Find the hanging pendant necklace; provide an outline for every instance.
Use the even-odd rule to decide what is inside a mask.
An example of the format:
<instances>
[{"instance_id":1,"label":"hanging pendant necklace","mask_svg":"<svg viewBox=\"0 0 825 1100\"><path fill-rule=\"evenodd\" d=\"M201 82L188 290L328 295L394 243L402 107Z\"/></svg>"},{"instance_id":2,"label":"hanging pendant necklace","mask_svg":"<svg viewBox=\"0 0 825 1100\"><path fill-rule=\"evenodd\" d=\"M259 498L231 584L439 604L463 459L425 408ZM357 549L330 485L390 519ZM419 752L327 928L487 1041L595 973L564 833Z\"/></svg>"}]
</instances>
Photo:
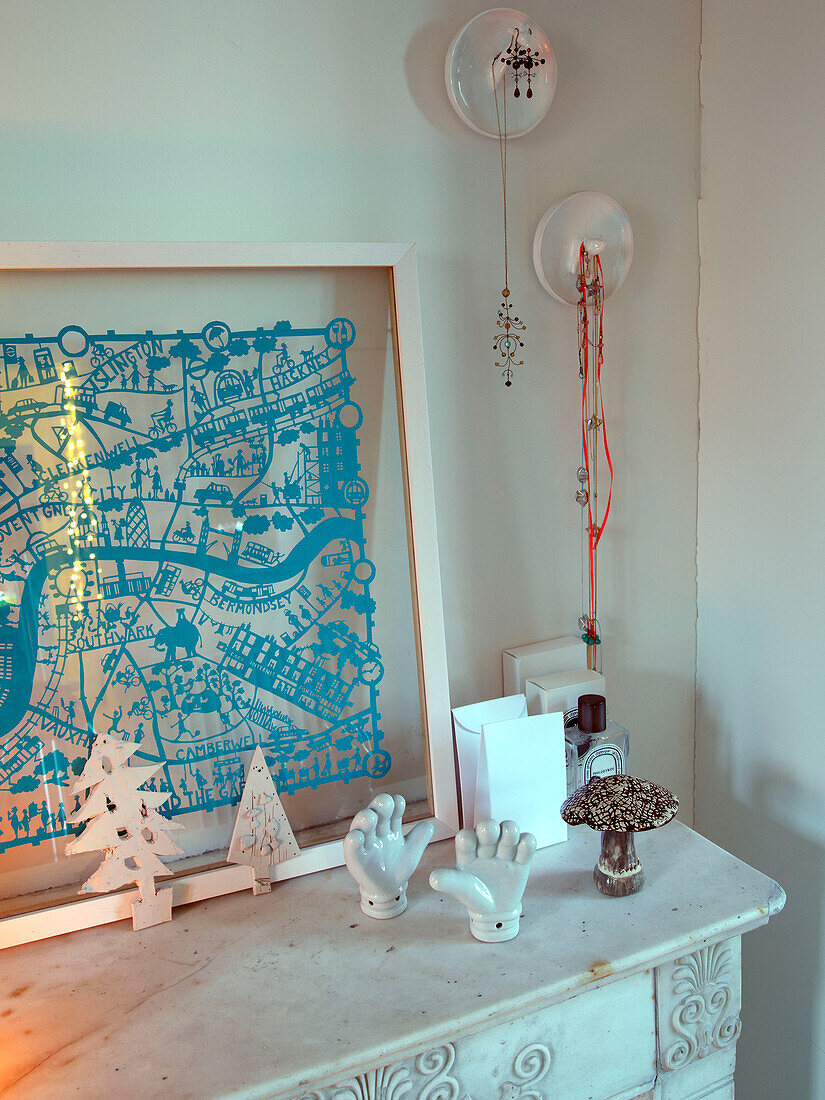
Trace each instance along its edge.
<instances>
[{"instance_id":1,"label":"hanging pendant necklace","mask_svg":"<svg viewBox=\"0 0 825 1100\"><path fill-rule=\"evenodd\" d=\"M583 639L588 647L588 667L595 670L602 663L597 658L596 647L601 645L598 618L598 547L610 513L613 482L613 464L608 442L601 385L603 354L604 276L599 253L607 243L602 239L586 238L579 248L578 310L579 372L582 388L581 419L582 447L582 464L577 472L580 487L576 493L576 499L582 507L583 538L587 539L585 552L588 582L582 593L583 613L579 621ZM609 472L609 489L603 516L599 517L599 449L604 453ZM588 299L592 305L592 320L588 308Z\"/></svg>"},{"instance_id":2,"label":"hanging pendant necklace","mask_svg":"<svg viewBox=\"0 0 825 1100\"><path fill-rule=\"evenodd\" d=\"M502 368L502 374L506 388L512 385L513 367L524 365L524 359L516 360L516 356L524 345L522 336L527 327L511 310L508 257L507 202L507 167L508 145L506 75L508 66L514 65L514 96L519 97L518 78L518 67L525 64L524 60L519 61L518 30L515 30L506 51L507 56L502 62L502 54L497 54L492 63L492 78L498 130L503 203L504 285L501 293L502 301L497 313L497 326L500 330L493 341L492 347L499 357L495 362L496 367ZM496 67L501 60L501 103L500 107ZM532 90L528 85L528 96L532 96Z\"/></svg>"},{"instance_id":3,"label":"hanging pendant necklace","mask_svg":"<svg viewBox=\"0 0 825 1100\"><path fill-rule=\"evenodd\" d=\"M540 55L539 50L532 50L527 46L520 46L519 41L519 31L516 30L506 51L505 65L512 68L514 79L514 88L513 95L517 100L521 95L519 86L520 70L524 70L527 80L526 98L533 98L532 82L533 78L533 70L546 63L546 59Z\"/></svg>"},{"instance_id":4,"label":"hanging pendant necklace","mask_svg":"<svg viewBox=\"0 0 825 1100\"><path fill-rule=\"evenodd\" d=\"M499 145L502 194L504 281L501 292L492 347L495 365L501 372L506 388L512 385L516 368L525 364L522 355L526 327L514 310L509 282L508 195L508 158L510 139L521 137L534 129L546 115L554 95L557 73L555 57L548 38L541 28L524 14L509 8L495 8L476 14L457 32L448 49L445 68L445 84L450 103L464 123L475 133L498 139Z\"/></svg>"},{"instance_id":5,"label":"hanging pendant necklace","mask_svg":"<svg viewBox=\"0 0 825 1100\"><path fill-rule=\"evenodd\" d=\"M581 634L587 646L587 663L591 670L601 671L603 660L603 634L599 621L599 550L611 512L614 466L608 439L602 383L604 366L604 312L606 298L620 287L630 267L633 255L633 234L627 214L615 200L602 193L587 191L568 196L545 213L538 225L533 244L534 264L540 283L555 300L577 307L578 374L581 386L580 409L580 450L575 497L581 508L581 585L582 611L578 621Z\"/></svg>"}]
</instances>

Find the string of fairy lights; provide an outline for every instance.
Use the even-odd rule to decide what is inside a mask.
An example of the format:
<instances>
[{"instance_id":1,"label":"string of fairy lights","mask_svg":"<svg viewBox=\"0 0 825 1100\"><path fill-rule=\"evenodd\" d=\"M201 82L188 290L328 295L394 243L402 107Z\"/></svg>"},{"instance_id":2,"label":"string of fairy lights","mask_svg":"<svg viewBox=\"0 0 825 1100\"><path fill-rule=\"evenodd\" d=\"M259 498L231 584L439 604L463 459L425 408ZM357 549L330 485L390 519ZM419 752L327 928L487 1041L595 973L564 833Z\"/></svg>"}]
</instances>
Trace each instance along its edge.
<instances>
[{"instance_id":1,"label":"string of fairy lights","mask_svg":"<svg viewBox=\"0 0 825 1100\"><path fill-rule=\"evenodd\" d=\"M63 410L65 415L61 422L68 435L66 446L68 475L64 488L69 498L69 539L72 556L72 569L68 599L71 611L78 612L83 599L87 596L87 578L79 550L87 548L87 532L94 534L98 523L94 515L91 483L86 462L85 445L75 402L76 391L73 385L74 370L72 362L68 361L62 364L60 374L63 390ZM90 548L88 556L94 562L96 555ZM98 590L93 596L101 598Z\"/></svg>"}]
</instances>

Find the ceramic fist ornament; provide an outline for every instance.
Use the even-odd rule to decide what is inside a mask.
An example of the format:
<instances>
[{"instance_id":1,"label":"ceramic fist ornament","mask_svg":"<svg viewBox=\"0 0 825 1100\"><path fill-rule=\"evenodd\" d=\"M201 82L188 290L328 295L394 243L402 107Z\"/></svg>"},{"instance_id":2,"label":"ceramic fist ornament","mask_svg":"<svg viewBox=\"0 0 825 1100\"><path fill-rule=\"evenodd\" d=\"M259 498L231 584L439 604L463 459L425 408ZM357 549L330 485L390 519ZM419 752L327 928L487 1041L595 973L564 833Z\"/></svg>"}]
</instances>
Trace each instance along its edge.
<instances>
[{"instance_id":1,"label":"ceramic fist ornament","mask_svg":"<svg viewBox=\"0 0 825 1100\"><path fill-rule=\"evenodd\" d=\"M497 942L512 939L518 934L521 912L521 903L537 845L536 839L531 833L521 833L515 821L506 820L500 824L493 820L484 820L473 829L463 828L455 838L456 868L435 869L428 878L432 888L455 897L468 910L471 935L483 942Z\"/></svg>"},{"instance_id":2,"label":"ceramic fist ornament","mask_svg":"<svg viewBox=\"0 0 825 1100\"><path fill-rule=\"evenodd\" d=\"M403 913L407 906L407 884L433 834L434 826L432 821L417 823L405 838L402 829L402 818L407 803L400 795L378 794L369 806L355 815L343 843L344 858L348 869L359 887L362 912L375 919L388 919Z\"/></svg>"}]
</instances>

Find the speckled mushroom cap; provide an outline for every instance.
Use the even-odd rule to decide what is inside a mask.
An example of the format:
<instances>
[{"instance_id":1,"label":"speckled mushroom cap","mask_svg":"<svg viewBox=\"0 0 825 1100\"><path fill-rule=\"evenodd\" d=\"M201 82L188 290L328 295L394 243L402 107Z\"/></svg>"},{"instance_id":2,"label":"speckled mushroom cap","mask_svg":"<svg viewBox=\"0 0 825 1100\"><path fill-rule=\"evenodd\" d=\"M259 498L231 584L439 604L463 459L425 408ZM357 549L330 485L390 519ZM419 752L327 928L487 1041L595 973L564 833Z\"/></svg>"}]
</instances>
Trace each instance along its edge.
<instances>
[{"instance_id":1,"label":"speckled mushroom cap","mask_svg":"<svg viewBox=\"0 0 825 1100\"><path fill-rule=\"evenodd\" d=\"M678 809L678 799L667 789L652 782L626 775L621 774L593 779L570 795L561 806L561 817L570 825L585 824L596 830L631 831L646 831L662 826L672 819Z\"/></svg>"}]
</instances>

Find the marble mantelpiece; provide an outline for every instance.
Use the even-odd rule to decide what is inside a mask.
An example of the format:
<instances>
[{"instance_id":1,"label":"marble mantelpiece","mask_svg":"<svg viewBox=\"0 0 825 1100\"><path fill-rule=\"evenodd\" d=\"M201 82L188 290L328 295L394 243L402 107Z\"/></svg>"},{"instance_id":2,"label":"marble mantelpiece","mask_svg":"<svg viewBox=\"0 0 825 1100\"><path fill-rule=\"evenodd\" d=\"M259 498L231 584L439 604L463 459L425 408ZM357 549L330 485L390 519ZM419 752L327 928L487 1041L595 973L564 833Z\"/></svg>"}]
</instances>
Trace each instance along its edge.
<instances>
[{"instance_id":1,"label":"marble mantelpiece","mask_svg":"<svg viewBox=\"0 0 825 1100\"><path fill-rule=\"evenodd\" d=\"M431 868L451 864L452 841L431 845L409 887L408 912L390 921L370 921L359 910L357 887L343 868L284 882L265 895L235 894L175 910L173 922L135 934L123 922L8 950L0 954L0 1096L14 1100L44 1100L172 1097L176 1100L295 1098L394 1100L396 1096L497 1100L501 1097L650 1097L731 1096L733 1059L739 1024L739 936L763 924L785 904L782 888L676 821L636 841L648 880L642 893L620 900L599 895L591 878L600 838L585 827L571 829L569 842L538 852L525 896L520 936L510 942L483 945L470 937L466 915L453 899L436 894L426 883Z\"/></svg>"}]
</instances>

